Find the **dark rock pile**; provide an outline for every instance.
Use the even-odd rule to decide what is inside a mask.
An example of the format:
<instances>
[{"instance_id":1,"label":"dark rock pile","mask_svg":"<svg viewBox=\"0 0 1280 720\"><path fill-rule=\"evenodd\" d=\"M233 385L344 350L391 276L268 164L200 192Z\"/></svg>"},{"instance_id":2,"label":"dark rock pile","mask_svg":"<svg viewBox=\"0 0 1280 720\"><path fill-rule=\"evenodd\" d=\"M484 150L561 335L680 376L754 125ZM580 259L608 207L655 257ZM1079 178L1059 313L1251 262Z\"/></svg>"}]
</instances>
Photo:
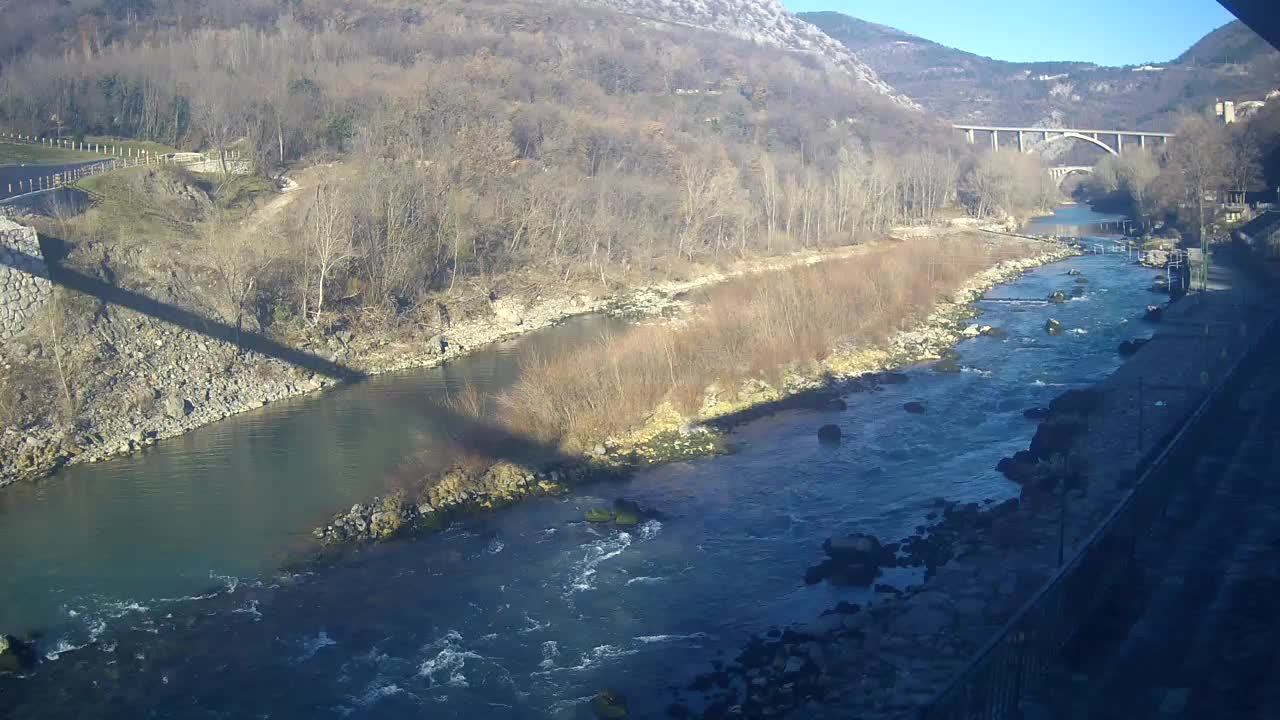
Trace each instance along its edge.
<instances>
[{"instance_id":1,"label":"dark rock pile","mask_svg":"<svg viewBox=\"0 0 1280 720\"><path fill-rule=\"evenodd\" d=\"M1145 338L1135 338L1137 339L1122 341L1118 347L1118 354L1123 357L1128 357L1137 353L1149 340Z\"/></svg>"},{"instance_id":2,"label":"dark rock pile","mask_svg":"<svg viewBox=\"0 0 1280 720\"><path fill-rule=\"evenodd\" d=\"M873 536L859 533L846 536L829 538L821 546L828 557L805 572L805 583L812 584L827 580L836 585L869 587L880 573L882 567L894 567L897 563L898 544L883 545Z\"/></svg>"}]
</instances>

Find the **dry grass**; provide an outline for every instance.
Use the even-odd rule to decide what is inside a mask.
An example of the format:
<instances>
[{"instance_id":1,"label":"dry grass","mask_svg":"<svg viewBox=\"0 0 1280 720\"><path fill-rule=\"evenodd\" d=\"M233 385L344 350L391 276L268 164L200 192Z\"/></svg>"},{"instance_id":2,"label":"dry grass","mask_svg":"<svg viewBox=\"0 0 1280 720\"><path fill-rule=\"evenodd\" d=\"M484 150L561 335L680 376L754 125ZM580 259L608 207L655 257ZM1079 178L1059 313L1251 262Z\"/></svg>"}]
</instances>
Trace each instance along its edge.
<instances>
[{"instance_id":1,"label":"dry grass","mask_svg":"<svg viewBox=\"0 0 1280 720\"><path fill-rule=\"evenodd\" d=\"M1032 246L1015 243L988 244L974 237L918 239L887 246L850 259L738 279L707 291L700 308L689 321L680 324L640 326L622 335L601 337L596 346L552 358L528 357L519 383L500 398L505 422L515 431L574 450L593 440L635 429L664 401L671 401L684 415L697 415L710 386L736 391L748 380L759 379L776 387L787 370L812 367L823 360L839 342L868 346L884 342L895 332L922 318L942 296L955 291L971 276L1002 261L1034 254Z\"/></svg>"},{"instance_id":2,"label":"dry grass","mask_svg":"<svg viewBox=\"0 0 1280 720\"><path fill-rule=\"evenodd\" d=\"M460 389L446 396L446 405L461 416L473 420L480 420L485 413L485 396L478 387L469 381L465 381Z\"/></svg>"}]
</instances>

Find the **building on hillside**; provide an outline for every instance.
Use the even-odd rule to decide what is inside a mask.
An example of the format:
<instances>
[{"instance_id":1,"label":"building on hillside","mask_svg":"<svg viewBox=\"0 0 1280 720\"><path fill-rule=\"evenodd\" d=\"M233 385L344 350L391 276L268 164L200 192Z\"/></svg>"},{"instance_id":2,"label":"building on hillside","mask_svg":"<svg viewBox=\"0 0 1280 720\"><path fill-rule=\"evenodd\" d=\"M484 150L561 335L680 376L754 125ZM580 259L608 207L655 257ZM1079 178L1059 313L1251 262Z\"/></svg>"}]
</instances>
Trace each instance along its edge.
<instances>
[{"instance_id":1,"label":"building on hillside","mask_svg":"<svg viewBox=\"0 0 1280 720\"><path fill-rule=\"evenodd\" d=\"M1236 120L1235 103L1232 101L1225 101L1218 99L1215 104L1214 109L1215 117L1225 124L1233 124Z\"/></svg>"}]
</instances>

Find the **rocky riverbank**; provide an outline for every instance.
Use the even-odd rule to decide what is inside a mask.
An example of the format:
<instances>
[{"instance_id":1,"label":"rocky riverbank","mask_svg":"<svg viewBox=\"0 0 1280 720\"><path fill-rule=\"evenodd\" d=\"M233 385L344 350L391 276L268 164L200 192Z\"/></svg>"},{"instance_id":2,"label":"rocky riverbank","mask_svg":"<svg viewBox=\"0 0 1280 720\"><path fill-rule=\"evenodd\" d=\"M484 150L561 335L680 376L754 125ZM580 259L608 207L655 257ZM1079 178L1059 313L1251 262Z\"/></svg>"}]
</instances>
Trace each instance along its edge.
<instances>
[{"instance_id":1,"label":"rocky riverbank","mask_svg":"<svg viewBox=\"0 0 1280 720\"><path fill-rule=\"evenodd\" d=\"M697 417L684 416L668 403L656 409L644 426L627 435L603 438L582 457L548 463L545 468L519 467L503 461L480 473L459 466L423 479L419 486L358 504L315 530L315 536L326 544L389 539L405 533L438 528L442 520L463 511L498 507L531 495L565 492L568 487L623 475L634 468L725 451L724 432L738 421L797 403L819 406L840 401L841 394L895 381L893 370L932 360L939 372L959 371L947 354L961 338L999 331L970 322L977 312L973 305L988 289L1013 280L1029 270L1074 255L1075 249L1056 247L1033 257L1007 261L976 274L957 291L941 301L910 329L897 333L881 347L865 348L848 346L836 348L820 367L788 373L779 388L760 382L732 393L711 389Z\"/></svg>"}]
</instances>

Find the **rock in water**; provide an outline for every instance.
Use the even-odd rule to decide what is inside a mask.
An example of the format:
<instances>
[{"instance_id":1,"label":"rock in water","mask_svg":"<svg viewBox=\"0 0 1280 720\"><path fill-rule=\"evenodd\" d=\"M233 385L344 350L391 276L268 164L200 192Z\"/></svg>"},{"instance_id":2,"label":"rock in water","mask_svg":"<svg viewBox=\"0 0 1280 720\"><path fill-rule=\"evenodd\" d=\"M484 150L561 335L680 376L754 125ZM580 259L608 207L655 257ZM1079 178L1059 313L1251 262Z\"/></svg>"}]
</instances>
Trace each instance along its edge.
<instances>
[{"instance_id":1,"label":"rock in water","mask_svg":"<svg viewBox=\"0 0 1280 720\"><path fill-rule=\"evenodd\" d=\"M1045 329L1048 335L1053 336L1061 335L1063 331L1060 321L1050 318L1045 322Z\"/></svg>"},{"instance_id":2,"label":"rock in water","mask_svg":"<svg viewBox=\"0 0 1280 720\"><path fill-rule=\"evenodd\" d=\"M961 368L956 358L952 357L947 357L934 363L932 367L933 371L946 374L953 374L961 372Z\"/></svg>"},{"instance_id":3,"label":"rock in water","mask_svg":"<svg viewBox=\"0 0 1280 720\"><path fill-rule=\"evenodd\" d=\"M599 720L616 720L628 717L627 703L625 697L615 690L605 689L596 695L592 700L592 708L595 715Z\"/></svg>"},{"instance_id":4,"label":"rock in water","mask_svg":"<svg viewBox=\"0 0 1280 720\"><path fill-rule=\"evenodd\" d=\"M1061 291L1056 291L1048 296L1049 301L1056 304L1061 304L1067 302L1067 294Z\"/></svg>"},{"instance_id":5,"label":"rock in water","mask_svg":"<svg viewBox=\"0 0 1280 720\"><path fill-rule=\"evenodd\" d=\"M1154 323L1162 321L1163 313L1163 309L1157 305L1148 305L1146 308L1146 312L1144 318L1146 321Z\"/></svg>"},{"instance_id":6,"label":"rock in water","mask_svg":"<svg viewBox=\"0 0 1280 720\"><path fill-rule=\"evenodd\" d=\"M1065 273L1069 276L1078 276L1082 275L1082 271L1072 268L1074 269L1070 269Z\"/></svg>"},{"instance_id":7,"label":"rock in water","mask_svg":"<svg viewBox=\"0 0 1280 720\"><path fill-rule=\"evenodd\" d=\"M879 574L881 567L894 564L896 550L884 547L875 536L860 533L841 537L834 537L824 541L822 548L830 558L806 572L806 582L810 584L825 577L835 585L869 586Z\"/></svg>"},{"instance_id":8,"label":"rock in water","mask_svg":"<svg viewBox=\"0 0 1280 720\"><path fill-rule=\"evenodd\" d=\"M0 672L23 673L31 670L35 663L35 650L30 644L12 636L0 635Z\"/></svg>"},{"instance_id":9,"label":"rock in water","mask_svg":"<svg viewBox=\"0 0 1280 720\"><path fill-rule=\"evenodd\" d=\"M1137 353L1149 340L1141 337L1137 339L1122 341L1118 347L1118 352L1120 356L1125 357L1131 356Z\"/></svg>"},{"instance_id":10,"label":"rock in water","mask_svg":"<svg viewBox=\"0 0 1280 720\"><path fill-rule=\"evenodd\" d=\"M838 425L828 424L819 428L817 433L819 441L825 444L840 444L842 433Z\"/></svg>"},{"instance_id":11,"label":"rock in water","mask_svg":"<svg viewBox=\"0 0 1280 720\"><path fill-rule=\"evenodd\" d=\"M882 546L878 538L867 534L857 533L841 538L833 537L824 541L822 550L833 559L839 561L851 561L878 558L882 550Z\"/></svg>"},{"instance_id":12,"label":"rock in water","mask_svg":"<svg viewBox=\"0 0 1280 720\"><path fill-rule=\"evenodd\" d=\"M611 511L607 509L597 508L589 509L584 512L584 519L590 523L605 523L613 521L616 515Z\"/></svg>"},{"instance_id":13,"label":"rock in water","mask_svg":"<svg viewBox=\"0 0 1280 720\"><path fill-rule=\"evenodd\" d=\"M904 404L903 409L907 412L913 414L921 414L925 413L926 409L925 405L919 401L912 401Z\"/></svg>"},{"instance_id":14,"label":"rock in water","mask_svg":"<svg viewBox=\"0 0 1280 720\"><path fill-rule=\"evenodd\" d=\"M643 508L636 502L624 499L619 499L615 501L613 511L613 520L614 524L620 527L631 527L639 525L645 518L646 514Z\"/></svg>"}]
</instances>

